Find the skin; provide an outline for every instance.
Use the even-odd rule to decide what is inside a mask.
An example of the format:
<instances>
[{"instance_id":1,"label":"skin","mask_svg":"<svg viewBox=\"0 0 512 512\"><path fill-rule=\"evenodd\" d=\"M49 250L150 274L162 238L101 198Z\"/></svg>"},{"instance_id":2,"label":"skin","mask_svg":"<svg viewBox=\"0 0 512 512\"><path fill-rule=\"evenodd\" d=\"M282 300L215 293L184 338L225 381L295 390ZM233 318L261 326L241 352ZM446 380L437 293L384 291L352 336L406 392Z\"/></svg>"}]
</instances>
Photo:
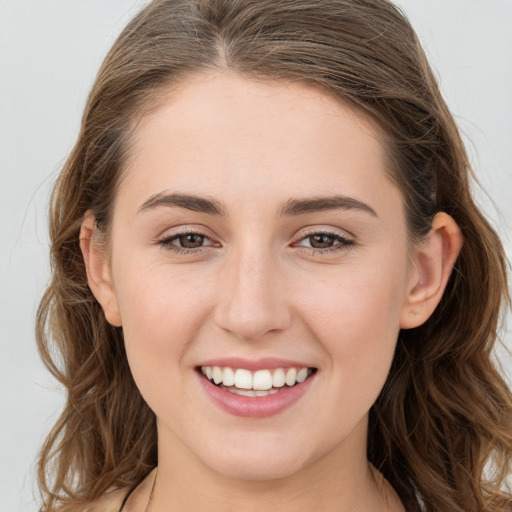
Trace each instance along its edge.
<instances>
[{"instance_id":1,"label":"skin","mask_svg":"<svg viewBox=\"0 0 512 512\"><path fill-rule=\"evenodd\" d=\"M321 502L323 511L404 510L388 485L378 482L366 459L367 414L387 378L399 330L422 324L438 304L463 239L450 216L438 213L427 241L411 248L407 235L402 194L389 177L381 134L369 119L340 102L308 86L285 82L267 83L249 81L227 70L193 77L163 100L159 107L140 121L114 207L108 252L94 237L94 218L90 212L85 216L81 235L89 282L110 323L123 326L128 359L137 385L158 419L159 469L151 510L255 511L278 504L281 511L313 511ZM252 419L229 415L211 402L198 383L197 366L207 359L232 356L253 360L268 356L299 360L318 369L311 387L295 404L273 417ZM335 195L353 198L370 208L339 208L292 215L277 214L291 200ZM194 195L219 202L224 214L213 214L167 205L140 207L161 193ZM147 481L129 500L126 511L145 511L151 485ZM182 231L202 234L205 246L177 254ZM326 248L313 249L312 233L332 232Z\"/></svg>"}]
</instances>

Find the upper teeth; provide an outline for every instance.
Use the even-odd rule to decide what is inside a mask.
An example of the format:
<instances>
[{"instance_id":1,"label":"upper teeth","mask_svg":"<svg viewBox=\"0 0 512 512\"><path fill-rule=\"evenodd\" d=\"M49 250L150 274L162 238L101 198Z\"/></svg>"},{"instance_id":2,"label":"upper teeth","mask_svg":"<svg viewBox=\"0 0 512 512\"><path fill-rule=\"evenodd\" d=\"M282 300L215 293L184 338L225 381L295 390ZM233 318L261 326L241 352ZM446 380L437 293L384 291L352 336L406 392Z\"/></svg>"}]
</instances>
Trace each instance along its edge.
<instances>
[{"instance_id":1,"label":"upper teeth","mask_svg":"<svg viewBox=\"0 0 512 512\"><path fill-rule=\"evenodd\" d=\"M273 370L265 369L252 372L246 369L233 369L229 367L207 366L203 366L200 371L210 380L217 384L225 386L234 386L239 389L270 390L272 387L277 388L283 387L284 385L293 386L297 383L303 382L311 372L306 367L302 368L287 368L289 369L278 368Z\"/></svg>"}]
</instances>

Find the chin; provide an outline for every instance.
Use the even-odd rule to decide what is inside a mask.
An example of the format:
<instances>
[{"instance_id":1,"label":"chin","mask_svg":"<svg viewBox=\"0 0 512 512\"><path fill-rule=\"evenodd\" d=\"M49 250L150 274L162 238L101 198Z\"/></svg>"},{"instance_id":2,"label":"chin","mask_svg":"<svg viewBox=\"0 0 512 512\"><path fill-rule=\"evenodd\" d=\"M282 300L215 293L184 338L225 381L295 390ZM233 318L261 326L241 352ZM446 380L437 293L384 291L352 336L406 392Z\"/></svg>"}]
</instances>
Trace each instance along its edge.
<instances>
[{"instance_id":1,"label":"chin","mask_svg":"<svg viewBox=\"0 0 512 512\"><path fill-rule=\"evenodd\" d=\"M209 453L203 458L203 462L213 471L229 478L251 481L265 481L286 478L302 470L307 464L307 454L301 452L298 447L294 447L280 439L274 439L272 443L254 440L249 443L239 443L235 441L226 446L225 443L221 452Z\"/></svg>"},{"instance_id":2,"label":"chin","mask_svg":"<svg viewBox=\"0 0 512 512\"><path fill-rule=\"evenodd\" d=\"M214 464L209 466L212 470L226 477L238 480L255 481L266 481L284 479L298 472L303 468L303 464L299 461L289 456L276 458L275 456L265 457L261 457L254 456L251 458L245 456L243 457L231 458L225 461L216 460Z\"/></svg>"}]
</instances>

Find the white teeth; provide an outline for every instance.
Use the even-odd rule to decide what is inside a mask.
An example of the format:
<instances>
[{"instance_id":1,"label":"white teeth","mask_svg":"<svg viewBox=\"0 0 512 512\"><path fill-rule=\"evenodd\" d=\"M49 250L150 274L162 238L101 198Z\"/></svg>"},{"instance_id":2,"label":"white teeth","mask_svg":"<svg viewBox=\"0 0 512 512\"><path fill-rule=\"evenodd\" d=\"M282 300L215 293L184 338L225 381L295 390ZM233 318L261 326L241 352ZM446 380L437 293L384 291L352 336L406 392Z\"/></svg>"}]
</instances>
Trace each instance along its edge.
<instances>
[{"instance_id":1,"label":"white teeth","mask_svg":"<svg viewBox=\"0 0 512 512\"><path fill-rule=\"evenodd\" d=\"M223 369L223 376L222 381L224 386L234 386L235 384L235 374L234 372L231 368L227 367Z\"/></svg>"},{"instance_id":2,"label":"white teeth","mask_svg":"<svg viewBox=\"0 0 512 512\"><path fill-rule=\"evenodd\" d=\"M274 371L274 373L272 377L272 386L276 388L284 387L285 383L285 374L283 369L282 368L278 368L278 369Z\"/></svg>"},{"instance_id":3,"label":"white teeth","mask_svg":"<svg viewBox=\"0 0 512 512\"><path fill-rule=\"evenodd\" d=\"M268 390L272 388L273 382L272 376L269 370L259 370L254 373L253 379L252 388L256 390Z\"/></svg>"},{"instance_id":4,"label":"white teeth","mask_svg":"<svg viewBox=\"0 0 512 512\"><path fill-rule=\"evenodd\" d=\"M288 386L293 386L296 382L297 371L295 368L291 368L287 371L285 381Z\"/></svg>"},{"instance_id":5,"label":"white teeth","mask_svg":"<svg viewBox=\"0 0 512 512\"><path fill-rule=\"evenodd\" d=\"M223 379L223 372L221 368L217 366L214 366L213 369L212 376L215 384L219 384Z\"/></svg>"},{"instance_id":6,"label":"white teeth","mask_svg":"<svg viewBox=\"0 0 512 512\"><path fill-rule=\"evenodd\" d=\"M230 388L229 391L235 394L243 396L251 397L255 397L256 395L254 390L250 389L246 390L247 389Z\"/></svg>"},{"instance_id":7,"label":"white teeth","mask_svg":"<svg viewBox=\"0 0 512 512\"><path fill-rule=\"evenodd\" d=\"M235 387L228 388L224 388L228 391L234 394L250 397L259 397L271 395L276 393L280 390L276 389L262 390L252 390L239 389Z\"/></svg>"},{"instance_id":8,"label":"white teeth","mask_svg":"<svg viewBox=\"0 0 512 512\"><path fill-rule=\"evenodd\" d=\"M252 374L249 370L243 369L237 369L235 372L235 381L234 386L240 389L248 389L246 390L252 389L253 385L252 380Z\"/></svg>"},{"instance_id":9,"label":"white teeth","mask_svg":"<svg viewBox=\"0 0 512 512\"><path fill-rule=\"evenodd\" d=\"M239 390L244 390L244 396L265 396L268 394L273 394L285 386L291 387L306 380L312 371L306 367L298 368L278 368L273 370L265 369L252 372L246 369L234 369L229 367L209 366L204 366L199 369L209 380L235 393ZM246 394L245 391L257 391L256 395Z\"/></svg>"},{"instance_id":10,"label":"white teeth","mask_svg":"<svg viewBox=\"0 0 512 512\"><path fill-rule=\"evenodd\" d=\"M298 371L296 379L300 384L302 382L306 379L308 375L308 371L307 368L303 368Z\"/></svg>"}]
</instances>

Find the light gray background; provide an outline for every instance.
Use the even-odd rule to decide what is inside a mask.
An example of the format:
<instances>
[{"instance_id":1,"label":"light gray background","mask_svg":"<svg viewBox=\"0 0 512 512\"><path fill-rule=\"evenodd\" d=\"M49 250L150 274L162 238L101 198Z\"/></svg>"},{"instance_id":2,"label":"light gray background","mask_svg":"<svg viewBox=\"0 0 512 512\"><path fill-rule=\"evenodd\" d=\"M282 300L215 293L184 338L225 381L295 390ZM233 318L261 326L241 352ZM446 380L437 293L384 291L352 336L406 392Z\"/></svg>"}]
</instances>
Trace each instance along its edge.
<instances>
[{"instance_id":1,"label":"light gray background","mask_svg":"<svg viewBox=\"0 0 512 512\"><path fill-rule=\"evenodd\" d=\"M109 46L127 21L144 4L143 0L0 0L0 512L37 511L34 463L38 449L62 402L62 393L37 358L33 332L36 307L48 277L48 239L46 230L48 194L52 183L76 137L85 100L97 69ZM440 78L442 89L463 131L470 141L469 149L474 166L487 194L478 193L479 200L504 239L510 260L512 253L512 170L512 0L400 0L422 40ZM508 373L512 373L512 361L500 353ZM506 343L511 347L511 333L505 333Z\"/></svg>"}]
</instances>

